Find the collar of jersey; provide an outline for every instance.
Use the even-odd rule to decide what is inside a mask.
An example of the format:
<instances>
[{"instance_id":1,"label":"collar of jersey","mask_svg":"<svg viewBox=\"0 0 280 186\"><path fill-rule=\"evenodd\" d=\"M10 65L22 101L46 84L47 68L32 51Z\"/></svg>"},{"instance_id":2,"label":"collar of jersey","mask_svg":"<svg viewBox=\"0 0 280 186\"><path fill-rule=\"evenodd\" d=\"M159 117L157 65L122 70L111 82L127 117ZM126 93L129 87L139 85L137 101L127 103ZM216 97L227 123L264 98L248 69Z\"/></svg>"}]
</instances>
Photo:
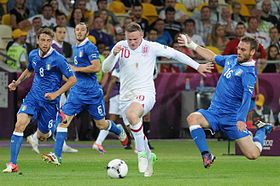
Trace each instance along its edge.
<instances>
[{"instance_id":1,"label":"collar of jersey","mask_svg":"<svg viewBox=\"0 0 280 186\"><path fill-rule=\"evenodd\" d=\"M55 40L53 40L52 44L56 44L58 47L62 48L63 46L64 45L59 43Z\"/></svg>"},{"instance_id":2,"label":"collar of jersey","mask_svg":"<svg viewBox=\"0 0 280 186\"><path fill-rule=\"evenodd\" d=\"M77 45L76 43L77 48L78 47L85 45L89 40L88 38L85 38L81 43Z\"/></svg>"},{"instance_id":3,"label":"collar of jersey","mask_svg":"<svg viewBox=\"0 0 280 186\"><path fill-rule=\"evenodd\" d=\"M250 60L252 61L245 62L240 64L240 65L245 66L255 66L255 60Z\"/></svg>"},{"instance_id":4,"label":"collar of jersey","mask_svg":"<svg viewBox=\"0 0 280 186\"><path fill-rule=\"evenodd\" d=\"M51 46L50 49L46 54L47 55L41 56L41 52L39 48L39 55L41 58L45 58L49 56L50 54L51 56L51 54L54 50Z\"/></svg>"}]
</instances>

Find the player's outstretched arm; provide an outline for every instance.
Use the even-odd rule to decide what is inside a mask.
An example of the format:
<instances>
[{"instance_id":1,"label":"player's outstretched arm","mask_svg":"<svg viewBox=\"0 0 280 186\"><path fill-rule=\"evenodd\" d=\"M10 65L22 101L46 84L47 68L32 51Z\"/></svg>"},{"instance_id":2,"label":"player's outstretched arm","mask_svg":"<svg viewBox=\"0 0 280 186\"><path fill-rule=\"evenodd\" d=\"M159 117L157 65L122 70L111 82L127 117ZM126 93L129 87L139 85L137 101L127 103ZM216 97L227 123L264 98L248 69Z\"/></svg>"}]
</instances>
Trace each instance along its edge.
<instances>
[{"instance_id":1,"label":"player's outstretched arm","mask_svg":"<svg viewBox=\"0 0 280 186\"><path fill-rule=\"evenodd\" d=\"M27 69L26 68L17 80L13 80L8 86L9 90L11 91L15 91L18 85L26 79L30 77L32 73L32 72Z\"/></svg>"},{"instance_id":2,"label":"player's outstretched arm","mask_svg":"<svg viewBox=\"0 0 280 186\"><path fill-rule=\"evenodd\" d=\"M189 36L188 35L180 34L178 38L178 41L180 46L184 46L191 49L195 51L206 60L209 61L214 62L214 57L215 59L216 54L210 50L200 46L193 42Z\"/></svg>"},{"instance_id":3,"label":"player's outstretched arm","mask_svg":"<svg viewBox=\"0 0 280 186\"><path fill-rule=\"evenodd\" d=\"M103 72L107 73L108 72L112 71L118 59L119 52L121 51L122 47L120 44L116 44L109 56L105 59L102 65L102 68Z\"/></svg>"}]
</instances>

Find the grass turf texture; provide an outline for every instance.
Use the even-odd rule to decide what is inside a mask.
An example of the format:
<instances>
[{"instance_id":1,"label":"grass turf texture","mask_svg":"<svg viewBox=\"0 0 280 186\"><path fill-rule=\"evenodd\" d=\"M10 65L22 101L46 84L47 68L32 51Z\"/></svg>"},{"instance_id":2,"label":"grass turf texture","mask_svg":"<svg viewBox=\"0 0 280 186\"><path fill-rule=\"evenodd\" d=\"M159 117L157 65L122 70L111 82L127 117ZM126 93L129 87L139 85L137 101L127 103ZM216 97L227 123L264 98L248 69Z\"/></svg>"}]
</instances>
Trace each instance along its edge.
<instances>
[{"instance_id":1,"label":"grass turf texture","mask_svg":"<svg viewBox=\"0 0 280 186\"><path fill-rule=\"evenodd\" d=\"M226 185L258 186L269 185L280 185L280 179L279 175L280 171L280 157L262 157L255 161L251 161L242 156L232 156L224 155L227 151L227 141L208 141L211 150L217 158L213 165L209 169L205 169L202 164L202 159L192 140L153 140L151 144L155 147L154 151L159 159L155 166L154 176L146 179L142 174L138 173L137 164L137 157L133 150L125 150L121 148L119 142L115 140L108 140L103 144L108 153L102 155L91 149L91 142L68 142L73 146L80 145L86 148L79 148L79 153L63 153L63 159L62 166L59 167L42 161L40 155L35 154L30 147L24 146L21 150L18 161L19 169L19 173L8 174L0 173L0 185L5 186L14 185L12 186L38 185L42 186L47 185L73 186L80 185L84 186L89 185L135 186L152 185L162 186L195 185L209 185L213 186ZM116 158L123 159L128 165L129 169L127 178L122 179L112 179L108 177L105 168L108 162ZM1 145L0 148L0 166L1 170L5 168L5 164L9 159L9 147ZM41 153L47 153L53 149L46 147L41 147ZM234 152L234 144L231 142L231 152Z\"/></svg>"}]
</instances>

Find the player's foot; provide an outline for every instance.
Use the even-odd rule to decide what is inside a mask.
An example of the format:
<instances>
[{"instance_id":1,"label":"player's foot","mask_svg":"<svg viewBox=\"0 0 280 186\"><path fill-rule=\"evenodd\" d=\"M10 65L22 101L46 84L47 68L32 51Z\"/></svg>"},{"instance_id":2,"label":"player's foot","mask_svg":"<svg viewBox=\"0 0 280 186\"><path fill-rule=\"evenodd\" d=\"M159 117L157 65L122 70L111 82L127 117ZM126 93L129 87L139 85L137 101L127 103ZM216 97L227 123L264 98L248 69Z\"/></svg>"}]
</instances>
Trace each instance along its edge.
<instances>
[{"instance_id":1,"label":"player's foot","mask_svg":"<svg viewBox=\"0 0 280 186\"><path fill-rule=\"evenodd\" d=\"M119 124L117 126L121 131L120 136L119 134L119 138L121 142L121 143L123 146L127 146L128 142L128 137L125 132L125 131L122 126L123 125Z\"/></svg>"},{"instance_id":2,"label":"player's foot","mask_svg":"<svg viewBox=\"0 0 280 186\"><path fill-rule=\"evenodd\" d=\"M265 128L265 134L269 134L272 130L273 129L273 125L272 124L263 122L259 120L260 121L257 121L254 125L258 128L256 129Z\"/></svg>"},{"instance_id":3,"label":"player's foot","mask_svg":"<svg viewBox=\"0 0 280 186\"><path fill-rule=\"evenodd\" d=\"M62 151L68 153L74 153L78 152L78 150L71 147L65 143L64 142Z\"/></svg>"},{"instance_id":4,"label":"player's foot","mask_svg":"<svg viewBox=\"0 0 280 186\"><path fill-rule=\"evenodd\" d=\"M94 149L98 152L103 154L106 153L106 152L102 145L101 145L94 143L92 147L92 149Z\"/></svg>"},{"instance_id":5,"label":"player's foot","mask_svg":"<svg viewBox=\"0 0 280 186\"><path fill-rule=\"evenodd\" d=\"M12 163L13 162L10 162L6 164L6 168L1 172L5 173L9 173L18 172L18 166L17 165Z\"/></svg>"},{"instance_id":6,"label":"player's foot","mask_svg":"<svg viewBox=\"0 0 280 186\"><path fill-rule=\"evenodd\" d=\"M131 145L128 145L123 148L127 150L128 150L132 149Z\"/></svg>"},{"instance_id":7,"label":"player's foot","mask_svg":"<svg viewBox=\"0 0 280 186\"><path fill-rule=\"evenodd\" d=\"M211 153L207 153L202 156L203 162L203 164L205 168L209 168L213 163L216 157L212 154Z\"/></svg>"},{"instance_id":8,"label":"player's foot","mask_svg":"<svg viewBox=\"0 0 280 186\"><path fill-rule=\"evenodd\" d=\"M151 157L148 161L148 165L146 171L144 173L144 177L151 177L153 174L153 167L156 161L157 161L157 157L156 154L152 153L151 152Z\"/></svg>"},{"instance_id":9,"label":"player's foot","mask_svg":"<svg viewBox=\"0 0 280 186\"><path fill-rule=\"evenodd\" d=\"M144 152L138 152L138 169L140 173L144 173L147 169L148 165L147 153L143 151Z\"/></svg>"},{"instance_id":10,"label":"player's foot","mask_svg":"<svg viewBox=\"0 0 280 186\"><path fill-rule=\"evenodd\" d=\"M32 146L32 150L36 152L38 154L40 154L40 152L38 148L38 144L39 146L38 141L39 140L36 141L33 137L33 135L31 135L27 137L27 142Z\"/></svg>"},{"instance_id":11,"label":"player's foot","mask_svg":"<svg viewBox=\"0 0 280 186\"><path fill-rule=\"evenodd\" d=\"M151 146L150 142L148 140L148 145L151 150L155 149L153 148L155 147Z\"/></svg>"},{"instance_id":12,"label":"player's foot","mask_svg":"<svg viewBox=\"0 0 280 186\"><path fill-rule=\"evenodd\" d=\"M50 163L57 165L57 166L61 165L61 159L60 159L53 153L51 152L47 154L42 154L42 159L47 162Z\"/></svg>"}]
</instances>

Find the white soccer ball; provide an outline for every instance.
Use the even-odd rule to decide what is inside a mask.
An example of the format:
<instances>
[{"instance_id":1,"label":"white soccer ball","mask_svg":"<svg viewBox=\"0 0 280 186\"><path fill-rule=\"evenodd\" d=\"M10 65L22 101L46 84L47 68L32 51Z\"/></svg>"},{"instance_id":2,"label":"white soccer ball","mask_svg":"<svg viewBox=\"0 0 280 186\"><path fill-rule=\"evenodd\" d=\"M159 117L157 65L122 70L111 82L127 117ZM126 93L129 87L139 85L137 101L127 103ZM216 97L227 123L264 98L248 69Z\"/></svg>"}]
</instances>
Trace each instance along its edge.
<instances>
[{"instance_id":1,"label":"white soccer ball","mask_svg":"<svg viewBox=\"0 0 280 186\"><path fill-rule=\"evenodd\" d=\"M127 175L128 171L128 167L126 163L123 160L119 159L116 159L112 160L108 163L107 168L107 173L109 177L114 178L123 178Z\"/></svg>"}]
</instances>

